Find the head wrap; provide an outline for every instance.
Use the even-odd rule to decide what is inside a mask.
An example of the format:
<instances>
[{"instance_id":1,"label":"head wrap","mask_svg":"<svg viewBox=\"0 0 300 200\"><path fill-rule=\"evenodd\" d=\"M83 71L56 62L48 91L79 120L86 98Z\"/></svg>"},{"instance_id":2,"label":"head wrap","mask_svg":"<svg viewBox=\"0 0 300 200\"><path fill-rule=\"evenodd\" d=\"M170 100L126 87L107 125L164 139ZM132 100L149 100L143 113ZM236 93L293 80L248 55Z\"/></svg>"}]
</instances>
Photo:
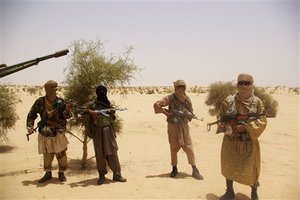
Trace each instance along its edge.
<instances>
[{"instance_id":1,"label":"head wrap","mask_svg":"<svg viewBox=\"0 0 300 200\"><path fill-rule=\"evenodd\" d=\"M174 86L175 87L182 86L186 86L186 83L182 80L177 80L173 82Z\"/></svg>"},{"instance_id":2,"label":"head wrap","mask_svg":"<svg viewBox=\"0 0 300 200\"><path fill-rule=\"evenodd\" d=\"M56 81L50 80L48 81L44 84L45 92L46 92L46 96L48 97L48 99L52 101L52 100L56 98L56 94L58 83Z\"/></svg>"},{"instance_id":3,"label":"head wrap","mask_svg":"<svg viewBox=\"0 0 300 200\"><path fill-rule=\"evenodd\" d=\"M106 96L107 92L107 88L105 86L101 85L100 85L96 88L96 92L97 96L100 96L101 94L105 94Z\"/></svg>"},{"instance_id":4,"label":"head wrap","mask_svg":"<svg viewBox=\"0 0 300 200\"><path fill-rule=\"evenodd\" d=\"M243 73L238 75L237 82L242 81L247 81L251 82L252 85L254 81L252 76L248 74Z\"/></svg>"},{"instance_id":5,"label":"head wrap","mask_svg":"<svg viewBox=\"0 0 300 200\"><path fill-rule=\"evenodd\" d=\"M185 90L179 90L178 88L179 86L183 86L186 87L186 83L182 80L177 80L173 82L175 89L175 95L181 100L179 101L184 101L186 99L186 95Z\"/></svg>"},{"instance_id":6,"label":"head wrap","mask_svg":"<svg viewBox=\"0 0 300 200\"><path fill-rule=\"evenodd\" d=\"M44 84L44 88L47 89L51 88L55 88L59 85L58 84L56 81L52 80L49 80Z\"/></svg>"},{"instance_id":7,"label":"head wrap","mask_svg":"<svg viewBox=\"0 0 300 200\"><path fill-rule=\"evenodd\" d=\"M107 97L107 88L104 86L103 85L99 85L96 89L97 100L106 108L107 108L111 107L110 102Z\"/></svg>"}]
</instances>

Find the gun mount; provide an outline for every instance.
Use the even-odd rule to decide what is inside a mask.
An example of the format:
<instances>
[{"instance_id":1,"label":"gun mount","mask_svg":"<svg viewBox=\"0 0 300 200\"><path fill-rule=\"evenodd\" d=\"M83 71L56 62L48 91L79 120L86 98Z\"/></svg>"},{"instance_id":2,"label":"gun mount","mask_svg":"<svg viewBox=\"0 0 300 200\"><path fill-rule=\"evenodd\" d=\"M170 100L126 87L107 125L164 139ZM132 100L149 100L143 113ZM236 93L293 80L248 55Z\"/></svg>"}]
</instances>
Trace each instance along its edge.
<instances>
[{"instance_id":1,"label":"gun mount","mask_svg":"<svg viewBox=\"0 0 300 200\"><path fill-rule=\"evenodd\" d=\"M59 51L58 51L53 54L48 55L31 60L17 64L10 66L5 65L7 64L0 64L0 78L2 78L3 77L19 71L27 68L34 65L38 65L39 62L42 61L52 58L55 58L60 57L65 55L70 51L67 49Z\"/></svg>"}]
</instances>

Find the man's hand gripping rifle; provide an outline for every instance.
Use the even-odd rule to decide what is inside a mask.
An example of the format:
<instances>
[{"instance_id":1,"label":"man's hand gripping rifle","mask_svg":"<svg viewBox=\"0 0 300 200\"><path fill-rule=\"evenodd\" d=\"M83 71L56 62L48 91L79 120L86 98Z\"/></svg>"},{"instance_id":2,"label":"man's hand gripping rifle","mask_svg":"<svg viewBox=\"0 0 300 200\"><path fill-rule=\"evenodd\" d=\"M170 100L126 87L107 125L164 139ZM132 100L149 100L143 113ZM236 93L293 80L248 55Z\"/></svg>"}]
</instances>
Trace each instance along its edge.
<instances>
[{"instance_id":1,"label":"man's hand gripping rifle","mask_svg":"<svg viewBox=\"0 0 300 200\"><path fill-rule=\"evenodd\" d=\"M26 134L27 140L28 142L29 140L29 136L35 132L36 132L37 128L38 130L38 125L37 127L30 129L32 128L28 128L28 133Z\"/></svg>"},{"instance_id":2,"label":"man's hand gripping rifle","mask_svg":"<svg viewBox=\"0 0 300 200\"><path fill-rule=\"evenodd\" d=\"M249 113L245 113L243 114L235 114L225 115L221 116L219 120L207 124L207 130L209 131L211 130L211 126L220 123L226 123L235 121L236 122L240 121L255 120L259 118L261 116L265 116L265 114Z\"/></svg>"},{"instance_id":3,"label":"man's hand gripping rifle","mask_svg":"<svg viewBox=\"0 0 300 200\"><path fill-rule=\"evenodd\" d=\"M200 119L193 113L186 110L185 112L183 111L182 111L175 109L171 109L169 110L165 110L168 112L172 114L177 115L181 117L187 117L189 119L193 119L203 121L203 118L200 118Z\"/></svg>"}]
</instances>

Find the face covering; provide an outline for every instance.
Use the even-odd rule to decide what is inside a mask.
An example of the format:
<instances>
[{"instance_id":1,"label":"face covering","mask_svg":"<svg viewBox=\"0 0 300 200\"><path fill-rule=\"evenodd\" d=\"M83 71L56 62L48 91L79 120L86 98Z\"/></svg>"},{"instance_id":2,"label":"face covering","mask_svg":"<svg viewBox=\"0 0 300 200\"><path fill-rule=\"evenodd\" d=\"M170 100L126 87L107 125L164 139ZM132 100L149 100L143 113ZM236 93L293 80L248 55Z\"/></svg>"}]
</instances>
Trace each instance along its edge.
<instances>
[{"instance_id":1,"label":"face covering","mask_svg":"<svg viewBox=\"0 0 300 200\"><path fill-rule=\"evenodd\" d=\"M251 75L247 74L240 74L238 77L237 81L237 85L238 95L239 96L241 100L246 100L252 97L254 91L253 86L253 77Z\"/></svg>"},{"instance_id":2,"label":"face covering","mask_svg":"<svg viewBox=\"0 0 300 200\"><path fill-rule=\"evenodd\" d=\"M102 105L106 108L112 107L111 106L109 99L108 101L107 94L107 88L105 86L99 85L96 89L97 99L101 104Z\"/></svg>"},{"instance_id":3,"label":"face covering","mask_svg":"<svg viewBox=\"0 0 300 200\"><path fill-rule=\"evenodd\" d=\"M44 85L45 90L47 99L50 101L54 101L56 99L56 95L58 83L52 80L48 80L50 81L47 81Z\"/></svg>"},{"instance_id":4,"label":"face covering","mask_svg":"<svg viewBox=\"0 0 300 200\"><path fill-rule=\"evenodd\" d=\"M174 82L173 82L175 89L175 93L178 98L182 101L184 101L186 97L186 83L182 80L178 80Z\"/></svg>"}]
</instances>

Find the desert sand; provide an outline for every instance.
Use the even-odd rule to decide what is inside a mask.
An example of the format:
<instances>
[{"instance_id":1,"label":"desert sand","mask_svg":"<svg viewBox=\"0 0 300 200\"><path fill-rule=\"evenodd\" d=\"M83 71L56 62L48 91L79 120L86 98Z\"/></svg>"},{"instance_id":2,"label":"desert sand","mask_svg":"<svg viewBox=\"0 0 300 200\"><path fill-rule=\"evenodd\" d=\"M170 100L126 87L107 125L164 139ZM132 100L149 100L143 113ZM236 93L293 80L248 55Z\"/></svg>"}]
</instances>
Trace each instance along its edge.
<instances>
[{"instance_id":1,"label":"desert sand","mask_svg":"<svg viewBox=\"0 0 300 200\"><path fill-rule=\"evenodd\" d=\"M106 176L107 182L102 186L97 185L97 174L92 142L88 143L89 162L86 170L80 170L79 160L82 156L82 144L74 137L68 134L69 145L67 150L69 168L66 173L67 181L62 184L57 178L57 162L54 158L53 179L40 185L37 180L44 176L42 155L37 154L37 134L31 135L30 140L26 140L26 130L25 123L27 114L34 100L44 93L31 95L23 90L19 90L18 94L21 100L17 105L18 114L20 118L17 122L15 129L8 133L9 141L0 146L0 199L206 199L211 200L218 199L225 191L225 180L220 171L220 151L223 134L215 134L215 127L208 133L206 123L215 121L215 117L209 116L207 107L205 103L207 93L188 93L194 105L195 114L199 117L204 117L203 121L193 120L190 124L190 129L194 145L197 165L205 180L196 180L191 175L192 170L187 161L185 153L181 150L178 154L179 162L178 166L179 174L177 178L170 178L169 174L171 170L169 147L166 129L165 115L159 114L155 115L153 111L153 103L167 94L150 94L130 93L125 96L118 94L110 94L109 98L121 107L125 107L129 110L122 112L118 112L118 116L123 120L123 132L116 137L119 147L119 155L123 176L129 180L125 183L121 183L112 181L112 174L110 170ZM270 118L266 129L260 138L261 154L262 159L261 168L260 185L258 192L260 199L300 199L299 170L299 95L288 91L274 93L273 98L279 102L279 110L276 118ZM250 199L250 186L233 183L237 199Z\"/></svg>"}]
</instances>

